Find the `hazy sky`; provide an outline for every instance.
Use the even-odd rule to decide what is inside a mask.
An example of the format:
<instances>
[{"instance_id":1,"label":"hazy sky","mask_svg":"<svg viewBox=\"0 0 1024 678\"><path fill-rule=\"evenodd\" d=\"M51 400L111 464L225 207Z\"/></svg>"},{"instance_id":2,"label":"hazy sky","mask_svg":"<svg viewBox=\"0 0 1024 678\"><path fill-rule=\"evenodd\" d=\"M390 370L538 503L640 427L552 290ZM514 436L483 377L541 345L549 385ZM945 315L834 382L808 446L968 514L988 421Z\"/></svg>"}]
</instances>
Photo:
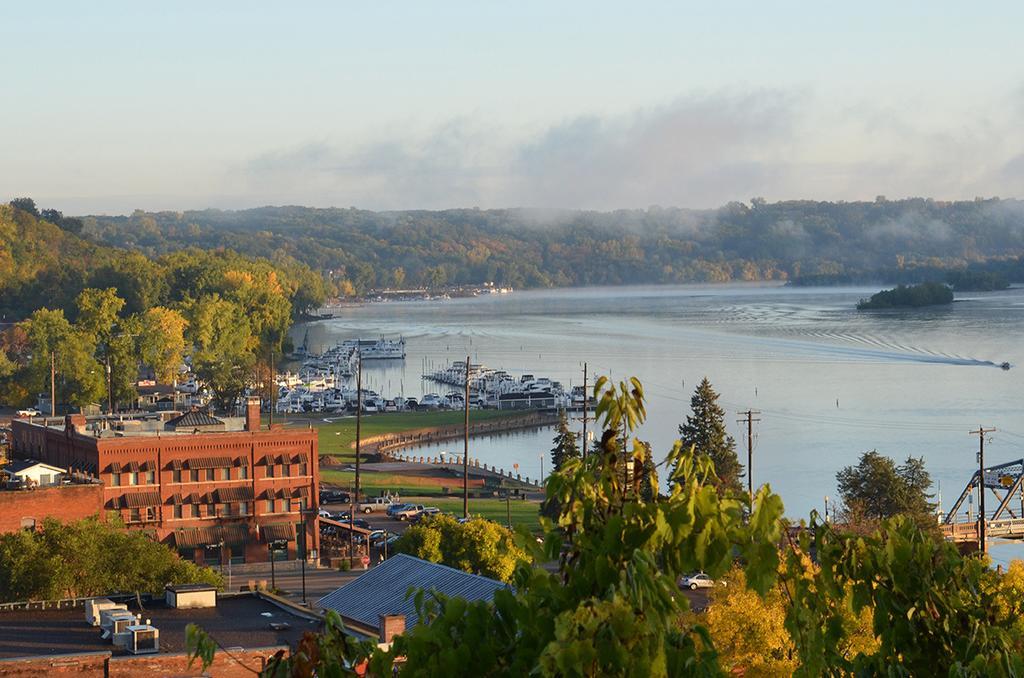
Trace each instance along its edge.
<instances>
[{"instance_id":1,"label":"hazy sky","mask_svg":"<svg viewBox=\"0 0 1024 678\"><path fill-rule=\"evenodd\" d=\"M590 208L669 206L705 207L752 198L873 199L875 195L955 198L1024 196L1024 2L817 2L629 3L571 2L437 2L279 3L4 2L0 7L0 199L24 195L71 213L293 204L377 209L516 206Z\"/></svg>"}]
</instances>

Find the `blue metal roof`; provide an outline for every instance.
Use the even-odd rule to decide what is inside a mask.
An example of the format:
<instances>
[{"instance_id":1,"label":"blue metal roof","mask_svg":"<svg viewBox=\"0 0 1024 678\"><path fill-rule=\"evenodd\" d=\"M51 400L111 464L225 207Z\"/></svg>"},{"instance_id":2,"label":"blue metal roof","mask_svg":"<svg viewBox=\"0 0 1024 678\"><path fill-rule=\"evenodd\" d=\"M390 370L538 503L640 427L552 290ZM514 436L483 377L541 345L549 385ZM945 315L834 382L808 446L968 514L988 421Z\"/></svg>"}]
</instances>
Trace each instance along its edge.
<instances>
[{"instance_id":1,"label":"blue metal roof","mask_svg":"<svg viewBox=\"0 0 1024 678\"><path fill-rule=\"evenodd\" d=\"M320 599L317 604L322 608L334 610L344 617L373 628L379 628L379 616L383 614L405 614L406 628L411 628L418 620L414 605L413 595L406 596L411 586L415 589L434 590L449 597L461 597L469 601L484 600L490 601L497 589L507 587L501 582L403 554L397 554L359 577Z\"/></svg>"}]
</instances>

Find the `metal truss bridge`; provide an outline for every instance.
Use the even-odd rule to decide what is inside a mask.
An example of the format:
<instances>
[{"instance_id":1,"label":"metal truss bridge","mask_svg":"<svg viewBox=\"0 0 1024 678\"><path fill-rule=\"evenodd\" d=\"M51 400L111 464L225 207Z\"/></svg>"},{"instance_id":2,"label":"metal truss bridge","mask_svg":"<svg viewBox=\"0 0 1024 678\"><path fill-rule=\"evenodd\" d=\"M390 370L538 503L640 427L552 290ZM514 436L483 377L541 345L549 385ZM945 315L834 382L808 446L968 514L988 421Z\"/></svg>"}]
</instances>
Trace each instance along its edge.
<instances>
[{"instance_id":1,"label":"metal truss bridge","mask_svg":"<svg viewBox=\"0 0 1024 678\"><path fill-rule=\"evenodd\" d=\"M1024 541L1024 459L985 467L981 490L991 492L996 501L996 508L985 517L986 543L992 540L1009 541ZM972 516L969 507L965 510L964 505L968 498L979 489L980 471L975 471L961 494L940 525L944 538L960 545L962 550L978 550L980 520L976 514Z\"/></svg>"}]
</instances>

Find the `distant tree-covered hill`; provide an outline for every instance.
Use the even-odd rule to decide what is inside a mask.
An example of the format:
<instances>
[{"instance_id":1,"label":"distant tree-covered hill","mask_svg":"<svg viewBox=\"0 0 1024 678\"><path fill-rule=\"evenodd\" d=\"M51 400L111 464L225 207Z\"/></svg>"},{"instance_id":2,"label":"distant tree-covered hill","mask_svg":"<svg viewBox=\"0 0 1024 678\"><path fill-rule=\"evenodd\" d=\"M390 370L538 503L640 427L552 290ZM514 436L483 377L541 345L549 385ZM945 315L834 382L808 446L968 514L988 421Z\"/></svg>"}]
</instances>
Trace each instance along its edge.
<instances>
[{"instance_id":1,"label":"distant tree-covered hill","mask_svg":"<svg viewBox=\"0 0 1024 678\"><path fill-rule=\"evenodd\" d=\"M240 211L138 212L126 217L84 217L84 233L100 242L136 248L153 256L186 247L227 248L273 260L288 256L327 273L343 293L364 292L375 288L434 287L490 281L518 287L614 284L783 280L829 283L876 281L912 282L944 276L943 272L993 267L1012 282L1024 279L1024 201L992 199L956 202L915 199L890 201L880 197L873 202L819 202L807 201L731 203L717 210L699 211L669 208L604 212L515 209L381 212L338 208L268 207Z\"/></svg>"},{"instance_id":2,"label":"distant tree-covered hill","mask_svg":"<svg viewBox=\"0 0 1024 678\"><path fill-rule=\"evenodd\" d=\"M205 251L185 241L161 249L159 255L151 248L137 248L133 242L127 251L116 239L98 240L80 231L82 226L76 218L67 218L53 210L37 210L31 199L18 199L9 204L0 204L0 321L19 321L40 308L60 309L72 314L76 297L85 288L114 288L125 301L125 314L141 313L155 306L183 302L211 291L211 279L227 270L273 272L281 284L296 318L318 307L335 291L317 271L281 252L265 257L237 251L221 246Z\"/></svg>"}]
</instances>

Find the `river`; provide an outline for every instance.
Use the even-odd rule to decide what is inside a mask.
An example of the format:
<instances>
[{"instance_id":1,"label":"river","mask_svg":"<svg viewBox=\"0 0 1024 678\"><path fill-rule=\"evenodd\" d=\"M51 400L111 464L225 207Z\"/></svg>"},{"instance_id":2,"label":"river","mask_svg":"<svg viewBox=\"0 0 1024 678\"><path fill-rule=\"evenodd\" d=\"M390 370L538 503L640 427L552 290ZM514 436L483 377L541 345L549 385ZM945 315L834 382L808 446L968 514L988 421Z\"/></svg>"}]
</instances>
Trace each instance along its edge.
<instances>
[{"instance_id":1,"label":"river","mask_svg":"<svg viewBox=\"0 0 1024 678\"><path fill-rule=\"evenodd\" d=\"M812 508L822 509L826 496L835 497L835 473L871 448L901 461L909 455L924 457L945 509L959 496L976 464L977 437L967 433L981 425L998 428L986 445L986 462L993 464L1024 457L1021 374L1024 367L1024 289L960 294L951 306L912 310L859 312L853 306L878 288L801 288L737 284L539 290L444 301L375 303L338 309L337 317L294 328L293 339L300 344L307 332L310 351L346 338L406 337L406 361L365 362L364 385L383 394L413 396L450 390L420 379L423 372L465 358L518 375L528 373L561 381L566 387L582 383L584 360L593 375L641 379L648 399L648 421L638 433L660 454L668 452L687 413L693 388L706 375L717 390L742 461L746 463L746 426L738 424L739 412L750 408L761 411L754 429L754 485L767 483L784 498L788 516L805 517ZM517 462L523 476L538 477L552 442L550 429L471 440L471 456L507 469ZM454 443L431 446L424 453L461 449ZM997 366L1005 361L1017 367L1006 372Z\"/></svg>"}]
</instances>

